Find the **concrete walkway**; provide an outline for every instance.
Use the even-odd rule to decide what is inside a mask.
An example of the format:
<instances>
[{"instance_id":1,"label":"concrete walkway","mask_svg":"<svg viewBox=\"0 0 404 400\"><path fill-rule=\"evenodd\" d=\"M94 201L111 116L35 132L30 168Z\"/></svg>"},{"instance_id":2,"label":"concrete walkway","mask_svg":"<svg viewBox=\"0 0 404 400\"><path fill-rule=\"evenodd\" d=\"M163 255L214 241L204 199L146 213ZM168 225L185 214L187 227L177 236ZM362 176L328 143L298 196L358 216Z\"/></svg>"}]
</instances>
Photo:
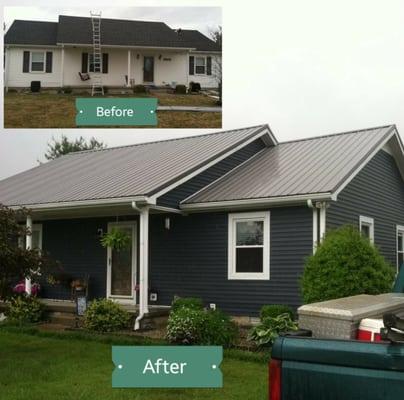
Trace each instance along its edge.
<instances>
[{"instance_id":1,"label":"concrete walkway","mask_svg":"<svg viewBox=\"0 0 404 400\"><path fill-rule=\"evenodd\" d=\"M177 111L198 112L222 112L222 108L220 107L214 107L194 106L158 106L156 111Z\"/></svg>"}]
</instances>

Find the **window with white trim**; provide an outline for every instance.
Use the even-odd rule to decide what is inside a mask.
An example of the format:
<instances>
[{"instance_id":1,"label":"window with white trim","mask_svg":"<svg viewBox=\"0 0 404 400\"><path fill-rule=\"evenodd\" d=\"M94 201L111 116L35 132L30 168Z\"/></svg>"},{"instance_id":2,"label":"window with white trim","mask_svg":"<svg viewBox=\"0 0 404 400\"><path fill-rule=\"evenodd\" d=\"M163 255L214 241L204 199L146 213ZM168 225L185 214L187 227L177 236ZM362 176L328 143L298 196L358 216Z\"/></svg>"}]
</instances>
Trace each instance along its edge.
<instances>
[{"instance_id":1,"label":"window with white trim","mask_svg":"<svg viewBox=\"0 0 404 400\"><path fill-rule=\"evenodd\" d=\"M42 224L34 224L32 228L32 249L38 249L39 251L42 250ZM26 237L21 235L18 239L18 243L19 247L24 248L26 248Z\"/></svg>"},{"instance_id":2,"label":"window with white trim","mask_svg":"<svg viewBox=\"0 0 404 400\"><path fill-rule=\"evenodd\" d=\"M374 241L374 222L373 218L368 217L364 216L360 216L359 221L360 231L362 235L363 236L369 239L369 240L373 245Z\"/></svg>"},{"instance_id":3,"label":"window with white trim","mask_svg":"<svg viewBox=\"0 0 404 400\"><path fill-rule=\"evenodd\" d=\"M250 213L243 213L229 214L228 225L228 279L269 279L270 275L269 269L270 265L269 248L270 216L270 212L254 212Z\"/></svg>"},{"instance_id":4,"label":"window with white trim","mask_svg":"<svg viewBox=\"0 0 404 400\"><path fill-rule=\"evenodd\" d=\"M401 267L404 262L404 226L398 225L397 226L397 271L398 273Z\"/></svg>"},{"instance_id":5,"label":"window with white trim","mask_svg":"<svg viewBox=\"0 0 404 400\"><path fill-rule=\"evenodd\" d=\"M41 51L32 51L30 54L30 68L31 72L45 72L45 52Z\"/></svg>"},{"instance_id":6,"label":"window with white trim","mask_svg":"<svg viewBox=\"0 0 404 400\"><path fill-rule=\"evenodd\" d=\"M206 57L195 57L195 74L198 75L205 75L206 73Z\"/></svg>"}]
</instances>

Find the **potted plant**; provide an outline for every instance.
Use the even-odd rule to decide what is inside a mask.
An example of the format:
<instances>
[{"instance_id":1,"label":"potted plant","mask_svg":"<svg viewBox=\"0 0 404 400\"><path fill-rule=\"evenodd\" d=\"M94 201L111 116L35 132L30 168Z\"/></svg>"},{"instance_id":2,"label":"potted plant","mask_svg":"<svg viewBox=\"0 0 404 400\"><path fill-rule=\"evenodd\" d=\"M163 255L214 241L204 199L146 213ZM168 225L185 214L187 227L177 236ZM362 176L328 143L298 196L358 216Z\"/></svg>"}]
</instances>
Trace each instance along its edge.
<instances>
[{"instance_id":1,"label":"potted plant","mask_svg":"<svg viewBox=\"0 0 404 400\"><path fill-rule=\"evenodd\" d=\"M109 233L104 234L100 240L102 246L106 248L109 247L118 251L129 248L131 244L131 236L127 233L123 231L116 228L113 228Z\"/></svg>"}]
</instances>

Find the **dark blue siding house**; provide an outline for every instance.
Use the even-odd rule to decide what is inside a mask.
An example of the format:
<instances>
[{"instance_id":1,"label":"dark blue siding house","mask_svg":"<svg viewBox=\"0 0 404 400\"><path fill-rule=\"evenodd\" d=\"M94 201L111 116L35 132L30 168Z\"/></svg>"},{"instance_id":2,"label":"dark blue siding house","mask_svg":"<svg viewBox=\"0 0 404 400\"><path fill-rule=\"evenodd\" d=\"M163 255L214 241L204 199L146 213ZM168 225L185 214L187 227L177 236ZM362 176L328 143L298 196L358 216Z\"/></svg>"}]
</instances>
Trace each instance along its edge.
<instances>
[{"instance_id":1,"label":"dark blue siding house","mask_svg":"<svg viewBox=\"0 0 404 400\"><path fill-rule=\"evenodd\" d=\"M386 126L287 142L278 143L267 125L177 139L92 151L72 153L22 173L0 181L0 203L13 208L26 207L32 210L26 222L34 234L26 242L28 246L41 248L61 263L64 272L73 279L89 276L89 294L91 298L106 297L139 307L139 321L153 305L169 306L175 296L199 296L208 304L214 304L233 315L255 316L263 304L286 304L295 307L301 303L299 281L306 257L313 253L327 230L346 224L354 224L375 244L395 269L402 263L404 251L404 167L403 146L395 126ZM115 250L100 246L100 236L114 228L124 230L132 239L132 246L118 257ZM51 299L70 299L70 289L61 285L44 284L41 296Z\"/></svg>"}]
</instances>

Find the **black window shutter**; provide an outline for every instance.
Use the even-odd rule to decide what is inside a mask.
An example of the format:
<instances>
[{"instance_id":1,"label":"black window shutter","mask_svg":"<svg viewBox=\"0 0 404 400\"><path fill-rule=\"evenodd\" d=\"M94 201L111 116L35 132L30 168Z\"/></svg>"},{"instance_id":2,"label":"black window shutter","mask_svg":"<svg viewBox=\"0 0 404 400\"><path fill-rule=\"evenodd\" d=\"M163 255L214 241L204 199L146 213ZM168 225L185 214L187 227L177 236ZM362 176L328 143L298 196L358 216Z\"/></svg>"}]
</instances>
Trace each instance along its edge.
<instances>
[{"instance_id":1,"label":"black window shutter","mask_svg":"<svg viewBox=\"0 0 404 400\"><path fill-rule=\"evenodd\" d=\"M103 53L102 56L102 73L106 74L107 72L108 74L108 53Z\"/></svg>"},{"instance_id":2,"label":"black window shutter","mask_svg":"<svg viewBox=\"0 0 404 400\"><path fill-rule=\"evenodd\" d=\"M46 52L46 73L52 73L53 54L52 52L51 52Z\"/></svg>"},{"instance_id":3,"label":"black window shutter","mask_svg":"<svg viewBox=\"0 0 404 400\"><path fill-rule=\"evenodd\" d=\"M87 73L88 71L88 53L82 53L82 65L81 72L83 73Z\"/></svg>"},{"instance_id":4,"label":"black window shutter","mask_svg":"<svg viewBox=\"0 0 404 400\"><path fill-rule=\"evenodd\" d=\"M194 75L194 56L190 56L189 59L189 75Z\"/></svg>"},{"instance_id":5,"label":"black window shutter","mask_svg":"<svg viewBox=\"0 0 404 400\"><path fill-rule=\"evenodd\" d=\"M211 75L212 73L212 59L209 55L207 58L207 75Z\"/></svg>"},{"instance_id":6,"label":"black window shutter","mask_svg":"<svg viewBox=\"0 0 404 400\"><path fill-rule=\"evenodd\" d=\"M24 51L23 54L23 73L28 73L29 71L30 53L29 51Z\"/></svg>"}]
</instances>

